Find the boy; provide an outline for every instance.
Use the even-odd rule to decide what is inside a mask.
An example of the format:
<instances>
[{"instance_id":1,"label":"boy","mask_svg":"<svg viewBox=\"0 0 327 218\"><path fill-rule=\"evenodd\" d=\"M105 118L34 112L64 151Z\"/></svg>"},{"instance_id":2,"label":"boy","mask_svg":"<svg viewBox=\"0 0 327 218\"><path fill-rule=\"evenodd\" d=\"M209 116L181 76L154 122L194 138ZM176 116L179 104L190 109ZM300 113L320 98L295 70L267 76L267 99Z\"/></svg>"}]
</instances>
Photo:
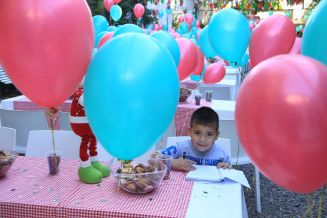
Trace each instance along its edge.
<instances>
[{"instance_id":1,"label":"boy","mask_svg":"<svg viewBox=\"0 0 327 218\"><path fill-rule=\"evenodd\" d=\"M193 112L191 119L189 133L192 139L180 142L179 142L174 145L167 148L162 151L163 154L168 154L173 156L172 165L172 169L185 171L194 170L193 164L202 165L214 165L220 168L231 168L229 156L221 149L215 141L219 135L219 117L217 113L212 109L208 107L202 107Z\"/></svg>"}]
</instances>

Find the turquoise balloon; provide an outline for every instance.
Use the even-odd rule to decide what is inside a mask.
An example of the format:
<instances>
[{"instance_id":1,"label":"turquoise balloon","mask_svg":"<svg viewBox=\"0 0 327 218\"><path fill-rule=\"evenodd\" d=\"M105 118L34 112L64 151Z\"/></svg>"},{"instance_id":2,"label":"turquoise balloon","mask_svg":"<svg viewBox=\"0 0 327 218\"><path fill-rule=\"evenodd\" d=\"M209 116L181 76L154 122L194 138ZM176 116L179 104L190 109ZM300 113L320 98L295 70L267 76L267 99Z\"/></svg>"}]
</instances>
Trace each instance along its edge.
<instances>
[{"instance_id":1,"label":"turquoise balloon","mask_svg":"<svg viewBox=\"0 0 327 218\"><path fill-rule=\"evenodd\" d=\"M313 11L308 20L306 26L304 30L302 41L302 54L306 55L320 61L327 66L327 28L326 30L327 24L327 1L321 1Z\"/></svg>"},{"instance_id":2,"label":"turquoise balloon","mask_svg":"<svg viewBox=\"0 0 327 218\"><path fill-rule=\"evenodd\" d=\"M227 9L223 9L217 12L213 17L211 21L208 26L208 36L212 47L216 54L220 56L226 60L234 62L241 60L248 46L250 38L250 29L247 20L244 15L240 12L234 9L229 8Z\"/></svg>"},{"instance_id":3,"label":"turquoise balloon","mask_svg":"<svg viewBox=\"0 0 327 218\"><path fill-rule=\"evenodd\" d=\"M129 33L144 33L143 29L142 29L138 26L134 24L125 24L121 26L115 31L114 36L115 37L122 34Z\"/></svg>"},{"instance_id":4,"label":"turquoise balloon","mask_svg":"<svg viewBox=\"0 0 327 218\"><path fill-rule=\"evenodd\" d=\"M102 32L107 31L107 27L109 26L108 22L104 16L100 15L97 15L92 18L93 20L94 34L95 40L98 35L98 34ZM97 44L95 41L94 47L98 46L97 45Z\"/></svg>"},{"instance_id":5,"label":"turquoise balloon","mask_svg":"<svg viewBox=\"0 0 327 218\"><path fill-rule=\"evenodd\" d=\"M160 18L163 17L164 13L163 9L162 11L161 9L158 14L159 19Z\"/></svg>"},{"instance_id":6,"label":"turquoise balloon","mask_svg":"<svg viewBox=\"0 0 327 218\"><path fill-rule=\"evenodd\" d=\"M167 31L168 31L168 26L167 25L163 25L162 28L162 30Z\"/></svg>"},{"instance_id":7,"label":"turquoise balloon","mask_svg":"<svg viewBox=\"0 0 327 218\"><path fill-rule=\"evenodd\" d=\"M152 32L151 36L156 39L166 47L170 53L173 58L175 62L176 66L178 66L180 59L180 49L177 42L176 41L169 33L162 31L157 31L153 33Z\"/></svg>"},{"instance_id":8,"label":"turquoise balloon","mask_svg":"<svg viewBox=\"0 0 327 218\"><path fill-rule=\"evenodd\" d=\"M115 26L108 26L107 30L108 32L112 32L117 30L117 27Z\"/></svg>"},{"instance_id":9,"label":"turquoise balloon","mask_svg":"<svg viewBox=\"0 0 327 218\"><path fill-rule=\"evenodd\" d=\"M184 34L188 32L189 31L189 27L187 23L186 22L182 22L179 27L180 30L182 34Z\"/></svg>"},{"instance_id":10,"label":"turquoise balloon","mask_svg":"<svg viewBox=\"0 0 327 218\"><path fill-rule=\"evenodd\" d=\"M95 46L97 49L99 42L103 36L107 33L109 32L107 31L104 31L100 32L100 33L96 35L95 40Z\"/></svg>"},{"instance_id":11,"label":"turquoise balloon","mask_svg":"<svg viewBox=\"0 0 327 218\"><path fill-rule=\"evenodd\" d=\"M101 47L92 59L86 75L84 87L84 103L87 116L90 125L96 137L103 146L109 153L118 158L124 160L130 160L140 156L148 150L158 141L173 119L176 111L179 97L179 81L176 66L173 59L166 48L156 40L144 34L134 33L128 33L113 38Z\"/></svg>"},{"instance_id":12,"label":"turquoise balloon","mask_svg":"<svg viewBox=\"0 0 327 218\"><path fill-rule=\"evenodd\" d=\"M118 5L113 5L110 9L110 14L111 18L115 21L117 21L121 18L122 14L122 10L120 6Z\"/></svg>"},{"instance_id":13,"label":"turquoise balloon","mask_svg":"<svg viewBox=\"0 0 327 218\"><path fill-rule=\"evenodd\" d=\"M213 49L210 43L208 36L208 26L207 26L203 28L199 35L198 43L203 54L204 54L206 58L211 58L216 56L216 52Z\"/></svg>"},{"instance_id":14,"label":"turquoise balloon","mask_svg":"<svg viewBox=\"0 0 327 218\"><path fill-rule=\"evenodd\" d=\"M176 31L177 33L182 34L183 34L180 28L177 28Z\"/></svg>"},{"instance_id":15,"label":"turquoise balloon","mask_svg":"<svg viewBox=\"0 0 327 218\"><path fill-rule=\"evenodd\" d=\"M196 82L200 82L203 78L204 74L206 70L206 66L204 66L203 71L202 69L201 75L196 75L192 74L190 75L190 79Z\"/></svg>"}]
</instances>

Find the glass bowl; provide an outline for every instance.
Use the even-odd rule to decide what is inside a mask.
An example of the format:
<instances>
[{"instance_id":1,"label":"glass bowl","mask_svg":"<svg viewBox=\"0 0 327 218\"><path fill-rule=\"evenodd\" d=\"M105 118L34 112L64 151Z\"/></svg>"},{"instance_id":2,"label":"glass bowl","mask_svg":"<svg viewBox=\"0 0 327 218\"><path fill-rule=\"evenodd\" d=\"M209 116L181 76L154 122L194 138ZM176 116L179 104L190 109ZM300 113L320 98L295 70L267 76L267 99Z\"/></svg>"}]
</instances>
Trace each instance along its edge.
<instances>
[{"instance_id":1,"label":"glass bowl","mask_svg":"<svg viewBox=\"0 0 327 218\"><path fill-rule=\"evenodd\" d=\"M161 162L155 159L150 159L147 161L140 161L136 162L136 161L128 163L119 161L117 159L113 159L109 161L109 167L111 170L112 174L115 178L118 186L129 193L140 194L148 193L157 189L160 185L162 181L166 174L167 166Z\"/></svg>"},{"instance_id":2,"label":"glass bowl","mask_svg":"<svg viewBox=\"0 0 327 218\"><path fill-rule=\"evenodd\" d=\"M11 151L4 151L0 150L0 178L1 178L6 175L6 174L11 167L15 160L18 155L15 152Z\"/></svg>"}]
</instances>

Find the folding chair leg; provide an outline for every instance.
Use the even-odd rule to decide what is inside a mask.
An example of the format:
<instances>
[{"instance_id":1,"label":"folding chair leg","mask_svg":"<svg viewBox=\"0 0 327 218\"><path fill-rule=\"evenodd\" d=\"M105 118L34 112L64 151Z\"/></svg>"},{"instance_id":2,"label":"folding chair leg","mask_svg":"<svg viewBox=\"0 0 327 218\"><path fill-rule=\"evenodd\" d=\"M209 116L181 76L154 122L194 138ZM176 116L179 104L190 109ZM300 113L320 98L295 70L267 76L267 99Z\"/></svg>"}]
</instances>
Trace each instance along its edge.
<instances>
[{"instance_id":1,"label":"folding chair leg","mask_svg":"<svg viewBox=\"0 0 327 218\"><path fill-rule=\"evenodd\" d=\"M261 207L261 198L260 183L260 178L259 171L257 167L255 167L255 175L256 191L256 204L257 212L260 213L262 212Z\"/></svg>"}]
</instances>

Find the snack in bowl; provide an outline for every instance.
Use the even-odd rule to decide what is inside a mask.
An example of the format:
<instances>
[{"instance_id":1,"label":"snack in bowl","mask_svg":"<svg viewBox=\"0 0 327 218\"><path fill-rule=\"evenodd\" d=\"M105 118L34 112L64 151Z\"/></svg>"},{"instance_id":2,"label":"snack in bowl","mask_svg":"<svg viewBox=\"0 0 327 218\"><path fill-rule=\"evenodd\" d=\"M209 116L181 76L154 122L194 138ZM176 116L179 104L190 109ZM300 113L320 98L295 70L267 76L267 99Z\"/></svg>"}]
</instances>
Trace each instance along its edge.
<instances>
[{"instance_id":1,"label":"snack in bowl","mask_svg":"<svg viewBox=\"0 0 327 218\"><path fill-rule=\"evenodd\" d=\"M185 102L190 95L191 94L191 90L190 89L181 87L180 89L179 102Z\"/></svg>"},{"instance_id":2,"label":"snack in bowl","mask_svg":"<svg viewBox=\"0 0 327 218\"><path fill-rule=\"evenodd\" d=\"M167 171L167 167L162 163L154 159L151 159L146 162L133 163L132 161L118 161L117 159L113 159L109 162L109 166L112 172L112 174L116 179L118 186L127 192L141 194L150 192L158 188L162 181Z\"/></svg>"},{"instance_id":3,"label":"snack in bowl","mask_svg":"<svg viewBox=\"0 0 327 218\"><path fill-rule=\"evenodd\" d=\"M14 161L17 156L17 154L15 152L5 151L0 150L0 178L1 178L6 175L6 174L11 167Z\"/></svg>"}]
</instances>

